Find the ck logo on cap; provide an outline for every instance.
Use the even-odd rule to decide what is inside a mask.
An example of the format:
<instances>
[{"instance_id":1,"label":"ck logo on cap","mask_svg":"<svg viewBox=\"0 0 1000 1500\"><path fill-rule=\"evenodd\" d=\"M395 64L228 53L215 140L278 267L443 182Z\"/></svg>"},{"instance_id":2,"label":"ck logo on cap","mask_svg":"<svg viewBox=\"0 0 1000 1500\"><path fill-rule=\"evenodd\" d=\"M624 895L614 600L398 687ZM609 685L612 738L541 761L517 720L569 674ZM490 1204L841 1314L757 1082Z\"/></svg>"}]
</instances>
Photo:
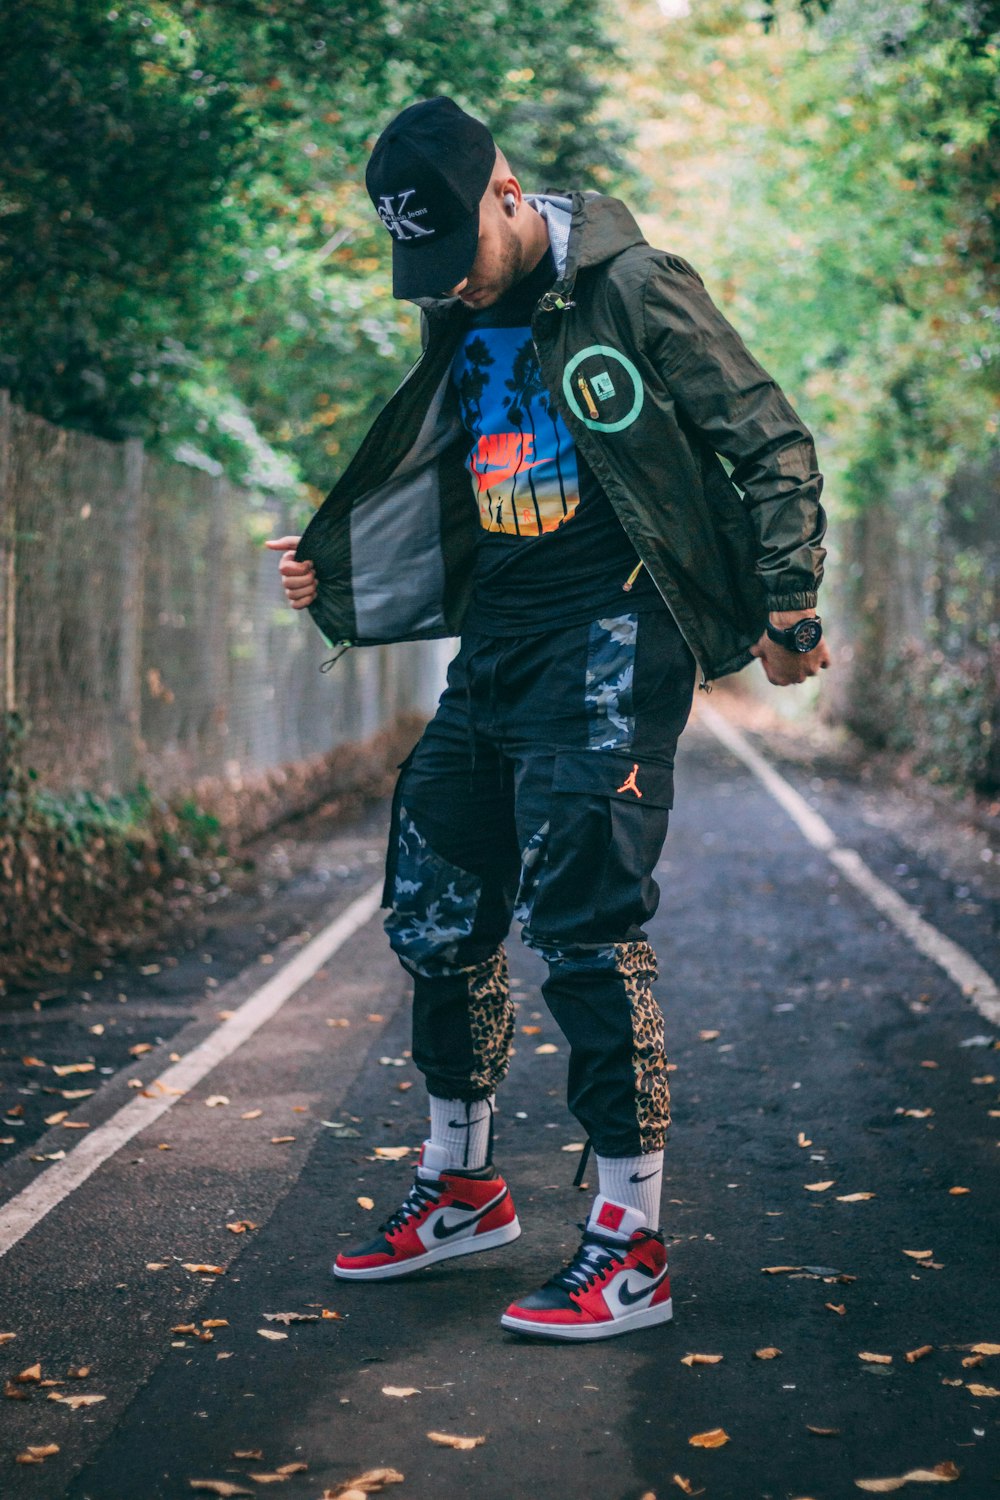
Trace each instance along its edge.
<instances>
[{"instance_id":1,"label":"ck logo on cap","mask_svg":"<svg viewBox=\"0 0 1000 1500\"><path fill-rule=\"evenodd\" d=\"M417 189L410 189L394 195L382 195L377 206L377 210L384 224L397 240L402 241L434 235L434 229L423 227L413 221L426 215L428 210L424 208L408 208L407 204Z\"/></svg>"}]
</instances>

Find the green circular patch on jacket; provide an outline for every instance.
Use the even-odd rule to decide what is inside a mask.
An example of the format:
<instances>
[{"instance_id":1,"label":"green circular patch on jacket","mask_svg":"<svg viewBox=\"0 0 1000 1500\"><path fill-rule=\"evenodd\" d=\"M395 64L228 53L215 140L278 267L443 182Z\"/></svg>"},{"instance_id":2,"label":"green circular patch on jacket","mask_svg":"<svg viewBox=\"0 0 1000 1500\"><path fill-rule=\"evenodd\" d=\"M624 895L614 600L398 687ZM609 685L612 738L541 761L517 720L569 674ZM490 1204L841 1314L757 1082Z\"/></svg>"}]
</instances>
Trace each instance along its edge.
<instances>
[{"instance_id":1,"label":"green circular patch on jacket","mask_svg":"<svg viewBox=\"0 0 1000 1500\"><path fill-rule=\"evenodd\" d=\"M574 415L587 427L598 432L614 433L631 425L639 415L644 401L644 390L638 369L627 356L610 346L594 344L578 352L565 367L563 377L563 393Z\"/></svg>"}]
</instances>

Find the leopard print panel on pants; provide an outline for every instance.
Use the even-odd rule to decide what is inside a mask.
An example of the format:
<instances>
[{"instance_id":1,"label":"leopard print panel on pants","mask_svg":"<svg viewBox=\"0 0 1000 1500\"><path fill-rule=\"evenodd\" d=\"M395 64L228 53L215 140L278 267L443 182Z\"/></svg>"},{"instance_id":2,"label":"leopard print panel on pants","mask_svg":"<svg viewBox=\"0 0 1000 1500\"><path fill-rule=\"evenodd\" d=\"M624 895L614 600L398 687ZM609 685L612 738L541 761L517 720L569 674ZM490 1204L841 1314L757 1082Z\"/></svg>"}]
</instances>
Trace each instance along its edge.
<instances>
[{"instance_id":1,"label":"leopard print panel on pants","mask_svg":"<svg viewBox=\"0 0 1000 1500\"><path fill-rule=\"evenodd\" d=\"M636 1109L642 1153L662 1150L671 1120L668 1065L665 1053L664 1020L660 1008L650 989L657 976L656 956L649 943L641 941L615 944L616 966L624 981L632 1018L633 1044L633 1062L636 1090Z\"/></svg>"},{"instance_id":2,"label":"leopard print panel on pants","mask_svg":"<svg viewBox=\"0 0 1000 1500\"><path fill-rule=\"evenodd\" d=\"M468 968L468 1011L473 1061L468 1083L477 1096L493 1094L508 1072L515 1025L515 1010L509 994L509 976L505 949L502 943L486 961Z\"/></svg>"}]
</instances>

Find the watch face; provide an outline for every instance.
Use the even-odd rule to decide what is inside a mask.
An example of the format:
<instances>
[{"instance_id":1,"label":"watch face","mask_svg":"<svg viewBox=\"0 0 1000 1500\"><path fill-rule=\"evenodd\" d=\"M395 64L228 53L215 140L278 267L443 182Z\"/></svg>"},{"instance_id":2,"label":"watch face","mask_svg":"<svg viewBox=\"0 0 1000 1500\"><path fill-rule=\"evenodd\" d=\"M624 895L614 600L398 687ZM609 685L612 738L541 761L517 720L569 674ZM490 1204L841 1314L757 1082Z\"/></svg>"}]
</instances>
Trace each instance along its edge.
<instances>
[{"instance_id":1,"label":"watch face","mask_svg":"<svg viewBox=\"0 0 1000 1500\"><path fill-rule=\"evenodd\" d=\"M796 650L805 654L815 648L822 636L822 627L820 621L816 618L809 618L799 621L793 628Z\"/></svg>"}]
</instances>

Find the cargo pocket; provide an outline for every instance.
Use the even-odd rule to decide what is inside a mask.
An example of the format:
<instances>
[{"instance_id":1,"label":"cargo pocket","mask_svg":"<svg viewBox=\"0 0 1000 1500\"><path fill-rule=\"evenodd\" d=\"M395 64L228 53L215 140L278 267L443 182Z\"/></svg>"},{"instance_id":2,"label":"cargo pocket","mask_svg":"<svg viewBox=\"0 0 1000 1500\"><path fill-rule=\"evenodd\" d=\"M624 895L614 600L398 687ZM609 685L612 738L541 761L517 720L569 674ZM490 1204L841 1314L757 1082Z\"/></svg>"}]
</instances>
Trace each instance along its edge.
<instances>
[{"instance_id":1,"label":"cargo pocket","mask_svg":"<svg viewBox=\"0 0 1000 1500\"><path fill-rule=\"evenodd\" d=\"M472 934L483 884L478 878L445 860L435 852L401 803L398 810L398 834L393 869L391 908L383 924L393 950L418 972L428 975L450 973L461 967L458 954L458 944Z\"/></svg>"},{"instance_id":2,"label":"cargo pocket","mask_svg":"<svg viewBox=\"0 0 1000 1500\"><path fill-rule=\"evenodd\" d=\"M528 944L602 943L632 941L656 909L660 892L652 876L666 835L673 798L673 762L635 759L627 752L582 750L562 752L555 757L549 807L550 815L544 862L535 883L529 921L524 936Z\"/></svg>"}]
</instances>

